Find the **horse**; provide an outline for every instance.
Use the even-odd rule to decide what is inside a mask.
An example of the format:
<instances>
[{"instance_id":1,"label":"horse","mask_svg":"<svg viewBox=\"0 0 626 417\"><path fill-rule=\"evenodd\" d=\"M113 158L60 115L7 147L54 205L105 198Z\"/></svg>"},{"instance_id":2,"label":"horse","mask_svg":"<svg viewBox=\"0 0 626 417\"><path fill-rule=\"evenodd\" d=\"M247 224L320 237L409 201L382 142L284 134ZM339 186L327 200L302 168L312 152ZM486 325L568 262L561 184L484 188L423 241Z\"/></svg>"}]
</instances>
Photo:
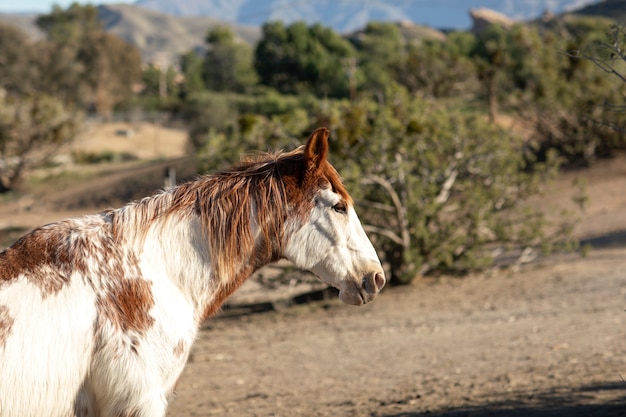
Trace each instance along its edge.
<instances>
[{"instance_id":1,"label":"horse","mask_svg":"<svg viewBox=\"0 0 626 417\"><path fill-rule=\"evenodd\" d=\"M327 161L329 129L321 128L312 132L305 145L291 151L257 155L216 173L205 175L118 208L48 224L31 231L0 253L0 416L155 417L166 415L168 400L189 356L190 349L202 323L217 312L228 296L260 267L284 258L318 276L320 280L339 289L339 298L349 305L362 305L373 300L386 284L382 265L354 210L354 203L335 168Z\"/></svg>"}]
</instances>

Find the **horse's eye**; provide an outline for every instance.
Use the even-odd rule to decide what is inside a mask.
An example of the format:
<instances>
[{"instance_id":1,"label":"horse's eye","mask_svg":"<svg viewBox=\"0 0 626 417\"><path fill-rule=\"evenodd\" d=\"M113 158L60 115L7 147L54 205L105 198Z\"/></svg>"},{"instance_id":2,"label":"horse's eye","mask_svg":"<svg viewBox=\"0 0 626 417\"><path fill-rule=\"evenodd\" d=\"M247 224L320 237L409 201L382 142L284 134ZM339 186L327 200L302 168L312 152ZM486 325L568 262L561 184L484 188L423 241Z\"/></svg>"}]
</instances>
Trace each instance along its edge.
<instances>
[{"instance_id":1,"label":"horse's eye","mask_svg":"<svg viewBox=\"0 0 626 417\"><path fill-rule=\"evenodd\" d=\"M344 214L348 213L347 212L347 207L345 203L341 202L339 202L333 206L333 210L334 210L339 213Z\"/></svg>"}]
</instances>

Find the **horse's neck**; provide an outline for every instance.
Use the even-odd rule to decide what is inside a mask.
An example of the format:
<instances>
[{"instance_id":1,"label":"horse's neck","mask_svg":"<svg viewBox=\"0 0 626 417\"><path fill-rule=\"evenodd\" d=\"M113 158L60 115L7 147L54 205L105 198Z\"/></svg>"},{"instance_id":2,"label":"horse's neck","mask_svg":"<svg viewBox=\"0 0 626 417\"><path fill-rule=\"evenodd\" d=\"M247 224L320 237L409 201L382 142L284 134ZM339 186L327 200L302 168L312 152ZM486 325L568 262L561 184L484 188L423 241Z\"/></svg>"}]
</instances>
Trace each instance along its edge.
<instances>
[{"instance_id":1,"label":"horse's neck","mask_svg":"<svg viewBox=\"0 0 626 417\"><path fill-rule=\"evenodd\" d=\"M152 223L143 239L140 251L140 267L145 278L151 280L154 284L168 287L173 285L195 308L201 305L210 290L211 263L207 253L201 245L201 230L195 228L193 219L178 219L169 216Z\"/></svg>"},{"instance_id":2,"label":"horse's neck","mask_svg":"<svg viewBox=\"0 0 626 417\"><path fill-rule=\"evenodd\" d=\"M193 306L198 322L213 314L231 293L260 266L249 261L255 258L253 251L240 253L239 259L232 260L237 264L227 276L216 276L214 261L210 254L210 240L205 231L198 215L186 213L171 213L156 218L147 229L143 238L140 251L140 261L142 272L146 278L151 280L157 285L161 284L169 286L173 285L185 298Z\"/></svg>"}]
</instances>

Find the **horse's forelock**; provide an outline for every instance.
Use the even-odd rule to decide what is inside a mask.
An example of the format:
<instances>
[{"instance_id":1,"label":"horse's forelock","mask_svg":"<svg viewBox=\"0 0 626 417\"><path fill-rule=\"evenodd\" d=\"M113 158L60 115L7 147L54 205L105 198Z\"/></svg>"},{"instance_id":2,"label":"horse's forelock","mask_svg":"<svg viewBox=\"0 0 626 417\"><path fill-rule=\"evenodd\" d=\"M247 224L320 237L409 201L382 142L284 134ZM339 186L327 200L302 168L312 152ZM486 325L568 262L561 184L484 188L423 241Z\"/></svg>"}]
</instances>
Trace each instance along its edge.
<instances>
[{"instance_id":1,"label":"horse's forelock","mask_svg":"<svg viewBox=\"0 0 626 417\"><path fill-rule=\"evenodd\" d=\"M330 163L326 162L322 170L322 176L327 180L330 185L332 190L336 193L340 195L345 202L351 205L354 203L351 197L343 183L341 178L337 171Z\"/></svg>"}]
</instances>

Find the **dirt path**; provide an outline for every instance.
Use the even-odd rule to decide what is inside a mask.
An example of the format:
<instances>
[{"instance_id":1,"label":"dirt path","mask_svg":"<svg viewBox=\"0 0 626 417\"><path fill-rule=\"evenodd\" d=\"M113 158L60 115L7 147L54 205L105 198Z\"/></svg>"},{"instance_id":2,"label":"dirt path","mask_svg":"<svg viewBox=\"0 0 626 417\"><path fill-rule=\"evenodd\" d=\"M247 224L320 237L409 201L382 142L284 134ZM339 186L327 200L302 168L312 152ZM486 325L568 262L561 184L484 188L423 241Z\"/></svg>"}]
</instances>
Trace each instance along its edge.
<instances>
[{"instance_id":1,"label":"dirt path","mask_svg":"<svg viewBox=\"0 0 626 417\"><path fill-rule=\"evenodd\" d=\"M336 300L310 305L293 307L285 311L210 321L199 337L170 407L170 416L589 416L625 416L626 408L626 354L626 249L595 250L587 259L571 257L555 265L536 265L514 275L502 272L463 279L425 279L410 286L388 290L372 304L359 308L345 306Z\"/></svg>"}]
</instances>

